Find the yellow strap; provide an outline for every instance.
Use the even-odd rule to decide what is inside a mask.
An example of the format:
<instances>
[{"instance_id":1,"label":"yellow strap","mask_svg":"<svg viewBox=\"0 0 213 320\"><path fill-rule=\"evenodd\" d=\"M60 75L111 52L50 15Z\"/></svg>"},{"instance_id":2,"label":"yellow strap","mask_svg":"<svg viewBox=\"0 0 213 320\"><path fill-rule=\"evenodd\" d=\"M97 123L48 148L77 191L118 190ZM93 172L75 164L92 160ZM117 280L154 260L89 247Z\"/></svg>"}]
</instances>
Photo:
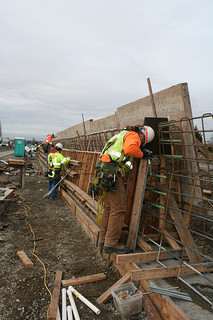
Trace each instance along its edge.
<instances>
[{"instance_id":1,"label":"yellow strap","mask_svg":"<svg viewBox=\"0 0 213 320\"><path fill-rule=\"evenodd\" d=\"M98 197L98 206L97 213L98 213L96 218L96 222L97 226L100 226L102 216L103 210L103 202L106 195L106 191L100 191Z\"/></svg>"}]
</instances>

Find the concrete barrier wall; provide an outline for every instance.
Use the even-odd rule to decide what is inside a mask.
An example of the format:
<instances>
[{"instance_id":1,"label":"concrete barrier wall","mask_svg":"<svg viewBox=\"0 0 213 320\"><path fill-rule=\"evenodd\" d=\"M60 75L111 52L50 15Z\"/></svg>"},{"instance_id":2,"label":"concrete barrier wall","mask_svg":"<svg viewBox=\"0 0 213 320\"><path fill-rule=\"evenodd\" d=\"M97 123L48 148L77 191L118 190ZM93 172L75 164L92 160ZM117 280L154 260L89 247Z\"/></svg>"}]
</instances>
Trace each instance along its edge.
<instances>
[{"instance_id":1,"label":"concrete barrier wall","mask_svg":"<svg viewBox=\"0 0 213 320\"><path fill-rule=\"evenodd\" d=\"M87 134L90 133L100 131L107 129L118 128L122 128L129 125L143 124L144 118L147 117L154 117L153 113L150 97L148 96L141 99L134 101L123 106L117 108L117 112L115 114L93 121L92 119L85 121L85 126ZM192 117L191 107L187 83L182 83L158 92L154 94L154 99L156 108L157 116L160 117L165 117L169 116L173 120L179 120L185 116ZM76 130L80 135L84 134L84 129L83 122L74 126L63 131L57 133L57 140L76 137Z\"/></svg>"}]
</instances>

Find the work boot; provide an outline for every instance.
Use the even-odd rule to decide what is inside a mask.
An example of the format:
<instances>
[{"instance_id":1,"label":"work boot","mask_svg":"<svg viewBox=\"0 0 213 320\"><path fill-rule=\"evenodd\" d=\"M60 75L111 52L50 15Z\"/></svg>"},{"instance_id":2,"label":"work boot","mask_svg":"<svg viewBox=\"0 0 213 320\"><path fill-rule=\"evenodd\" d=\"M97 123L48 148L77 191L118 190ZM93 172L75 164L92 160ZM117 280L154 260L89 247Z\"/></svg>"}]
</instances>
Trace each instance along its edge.
<instances>
[{"instance_id":1,"label":"work boot","mask_svg":"<svg viewBox=\"0 0 213 320\"><path fill-rule=\"evenodd\" d=\"M104 246L104 253L109 254L115 253L120 254L127 254L129 252L129 248L128 246L122 247L118 246L114 247L108 247Z\"/></svg>"},{"instance_id":2,"label":"work boot","mask_svg":"<svg viewBox=\"0 0 213 320\"><path fill-rule=\"evenodd\" d=\"M104 247L104 242L99 242L98 247L101 249L105 248Z\"/></svg>"}]
</instances>

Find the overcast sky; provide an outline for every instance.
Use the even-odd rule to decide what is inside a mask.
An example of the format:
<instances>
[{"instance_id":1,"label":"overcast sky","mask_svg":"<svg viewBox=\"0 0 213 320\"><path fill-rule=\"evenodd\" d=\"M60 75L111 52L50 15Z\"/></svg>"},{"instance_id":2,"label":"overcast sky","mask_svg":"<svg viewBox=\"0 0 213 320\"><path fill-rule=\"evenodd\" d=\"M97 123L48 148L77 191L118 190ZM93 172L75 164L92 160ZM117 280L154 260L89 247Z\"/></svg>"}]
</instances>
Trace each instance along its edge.
<instances>
[{"instance_id":1,"label":"overcast sky","mask_svg":"<svg viewBox=\"0 0 213 320\"><path fill-rule=\"evenodd\" d=\"M85 120L112 115L118 107L149 95L147 78L151 78L152 90L156 92L183 82L188 82L193 115L201 115L205 112L213 112L213 0L69 0L0 0L0 118L3 136L32 138L44 140L47 133L58 132L82 122L82 112Z\"/></svg>"}]
</instances>

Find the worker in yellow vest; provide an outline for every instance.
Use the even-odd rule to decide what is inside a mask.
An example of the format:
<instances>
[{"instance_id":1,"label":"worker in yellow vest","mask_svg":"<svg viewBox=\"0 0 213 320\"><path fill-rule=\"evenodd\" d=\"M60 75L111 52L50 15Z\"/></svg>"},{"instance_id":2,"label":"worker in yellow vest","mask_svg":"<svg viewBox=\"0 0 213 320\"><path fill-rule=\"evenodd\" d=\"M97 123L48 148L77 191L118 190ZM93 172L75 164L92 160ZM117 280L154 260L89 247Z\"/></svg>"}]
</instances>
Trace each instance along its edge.
<instances>
[{"instance_id":1,"label":"worker in yellow vest","mask_svg":"<svg viewBox=\"0 0 213 320\"><path fill-rule=\"evenodd\" d=\"M103 249L104 253L110 254L113 253L121 254L130 252L128 246L122 247L118 246L126 211L126 204L125 189L123 179L124 175L133 168L133 158L151 158L153 153L149 150L144 148L145 145L153 140L155 136L154 130L148 126L128 126L118 134L112 137L107 143L102 151L99 161L96 167L96 176L91 183L89 193L94 193L100 197L100 194L106 193L104 200L104 208L100 226L99 243L99 248Z\"/></svg>"},{"instance_id":2,"label":"worker in yellow vest","mask_svg":"<svg viewBox=\"0 0 213 320\"><path fill-rule=\"evenodd\" d=\"M59 185L58 183L61 179L61 175L63 172L64 165L68 164L70 160L70 157L64 157L61 153L63 146L60 142L55 145L55 148L54 152L50 152L48 156L48 166L49 164L48 176L49 180L48 185L49 198L52 199L56 198L57 194L57 190ZM52 191L52 192L49 191L53 190Z\"/></svg>"}]
</instances>

